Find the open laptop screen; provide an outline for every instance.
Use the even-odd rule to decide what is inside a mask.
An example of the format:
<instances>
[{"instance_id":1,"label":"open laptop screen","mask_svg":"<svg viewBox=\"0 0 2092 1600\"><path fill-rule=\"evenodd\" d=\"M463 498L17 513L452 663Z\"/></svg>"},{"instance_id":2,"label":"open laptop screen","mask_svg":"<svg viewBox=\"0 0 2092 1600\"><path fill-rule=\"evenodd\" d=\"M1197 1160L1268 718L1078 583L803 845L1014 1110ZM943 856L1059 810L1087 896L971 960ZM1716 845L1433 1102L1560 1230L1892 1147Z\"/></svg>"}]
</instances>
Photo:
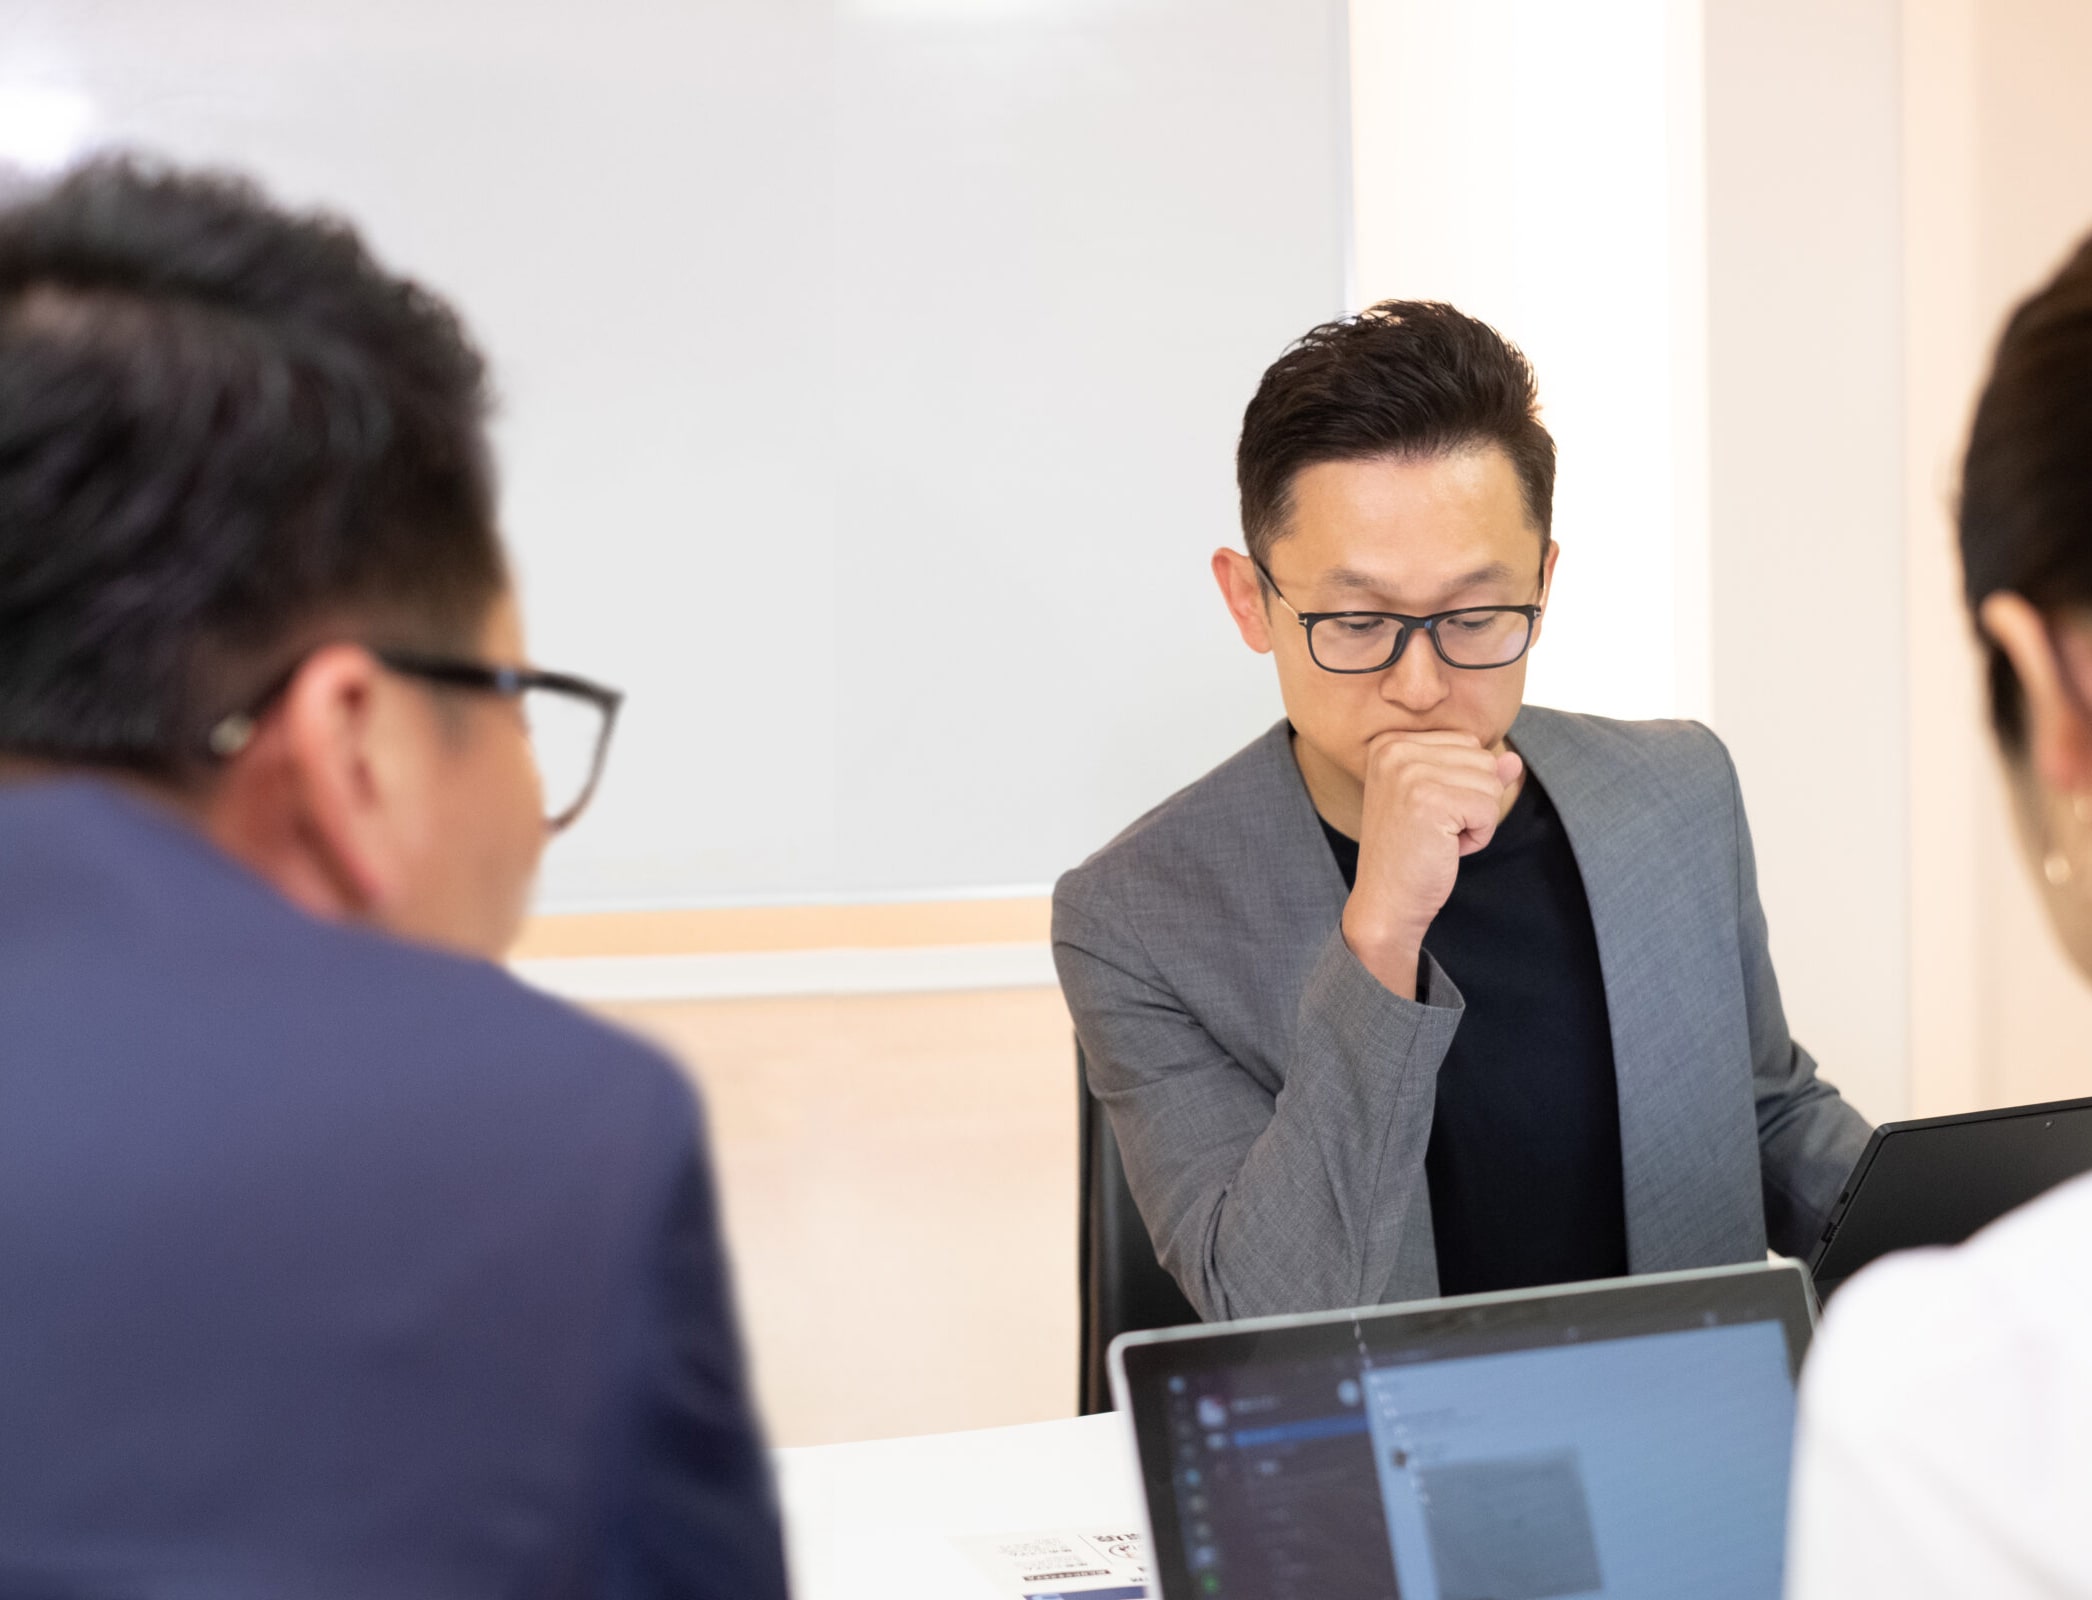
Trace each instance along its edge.
<instances>
[{"instance_id":1,"label":"open laptop screen","mask_svg":"<svg viewBox=\"0 0 2092 1600\"><path fill-rule=\"evenodd\" d=\"M1127 1338L1117 1349L1122 1405L1130 1405L1140 1452L1162 1594L1259 1600L1524 1600L1576 1596L1775 1600L1780 1592L1795 1383L1811 1320L1801 1273L1791 1265L1742 1268Z\"/></svg>"}]
</instances>

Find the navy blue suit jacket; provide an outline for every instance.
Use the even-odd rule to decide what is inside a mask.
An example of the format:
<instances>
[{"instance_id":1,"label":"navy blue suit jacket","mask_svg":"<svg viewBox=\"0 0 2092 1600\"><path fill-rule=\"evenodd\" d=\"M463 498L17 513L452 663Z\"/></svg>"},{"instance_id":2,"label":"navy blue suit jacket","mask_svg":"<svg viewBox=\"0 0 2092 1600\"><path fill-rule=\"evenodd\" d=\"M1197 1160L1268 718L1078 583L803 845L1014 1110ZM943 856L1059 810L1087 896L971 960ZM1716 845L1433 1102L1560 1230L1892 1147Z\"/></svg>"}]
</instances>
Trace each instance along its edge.
<instances>
[{"instance_id":1,"label":"navy blue suit jacket","mask_svg":"<svg viewBox=\"0 0 2092 1600\"><path fill-rule=\"evenodd\" d=\"M0 783L0 1592L10 1596L258 1597L694 1596L770 1600L785 1593L777 1519L743 1375L696 1104L675 1069L645 1047L517 984L500 969L307 917L172 816L96 781Z\"/></svg>"}]
</instances>

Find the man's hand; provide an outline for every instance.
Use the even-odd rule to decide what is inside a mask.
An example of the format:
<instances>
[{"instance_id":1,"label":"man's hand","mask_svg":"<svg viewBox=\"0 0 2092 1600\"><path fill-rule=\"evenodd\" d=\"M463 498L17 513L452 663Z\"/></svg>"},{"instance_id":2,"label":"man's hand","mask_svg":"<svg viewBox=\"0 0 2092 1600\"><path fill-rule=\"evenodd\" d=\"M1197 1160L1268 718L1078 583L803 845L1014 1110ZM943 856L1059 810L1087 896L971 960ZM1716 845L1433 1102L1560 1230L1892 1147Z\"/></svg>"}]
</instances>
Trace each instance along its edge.
<instances>
[{"instance_id":1,"label":"man's hand","mask_svg":"<svg viewBox=\"0 0 2092 1600\"><path fill-rule=\"evenodd\" d=\"M1485 847L1493 836L1524 769L1516 753L1495 754L1470 735L1451 731L1382 734L1369 746L1357 875L1341 922L1346 942L1367 970L1391 992L1414 1000L1424 935L1452 892L1461 858Z\"/></svg>"}]
</instances>

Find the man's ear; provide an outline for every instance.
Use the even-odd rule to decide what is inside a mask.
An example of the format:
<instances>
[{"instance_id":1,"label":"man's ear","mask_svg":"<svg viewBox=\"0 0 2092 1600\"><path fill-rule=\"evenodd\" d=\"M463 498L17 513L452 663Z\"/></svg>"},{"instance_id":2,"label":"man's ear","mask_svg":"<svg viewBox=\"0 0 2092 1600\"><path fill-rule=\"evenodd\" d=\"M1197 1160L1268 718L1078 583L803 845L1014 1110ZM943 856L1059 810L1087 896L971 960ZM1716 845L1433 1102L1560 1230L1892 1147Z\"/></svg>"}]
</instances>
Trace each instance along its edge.
<instances>
[{"instance_id":1,"label":"man's ear","mask_svg":"<svg viewBox=\"0 0 2092 1600\"><path fill-rule=\"evenodd\" d=\"M1546 609L1550 603L1556 565L1560 550L1559 545L1550 538L1547 542L1540 577L1540 590L1537 602L1542 608L1542 616L1536 620L1531 642L1538 643L1546 621Z\"/></svg>"},{"instance_id":2,"label":"man's ear","mask_svg":"<svg viewBox=\"0 0 2092 1600\"><path fill-rule=\"evenodd\" d=\"M1270 653L1273 648L1264 586L1254 562L1245 554L1224 547L1215 551L1211 560L1211 569L1230 613L1245 643L1257 653Z\"/></svg>"},{"instance_id":3,"label":"man's ear","mask_svg":"<svg viewBox=\"0 0 2092 1600\"><path fill-rule=\"evenodd\" d=\"M350 643L320 648L304 661L247 749L237 757L210 804L210 831L219 843L312 913L351 920L373 920L401 896L426 825L425 808L417 803L418 786L428 780L409 719L414 709L367 650Z\"/></svg>"},{"instance_id":4,"label":"man's ear","mask_svg":"<svg viewBox=\"0 0 2092 1600\"><path fill-rule=\"evenodd\" d=\"M2092 792L2092 640L2070 625L2051 627L2028 601L2016 593L2002 592L1987 597L1979 608L1979 624L2008 658L2024 696L2030 762L2043 787L2062 796Z\"/></svg>"}]
</instances>

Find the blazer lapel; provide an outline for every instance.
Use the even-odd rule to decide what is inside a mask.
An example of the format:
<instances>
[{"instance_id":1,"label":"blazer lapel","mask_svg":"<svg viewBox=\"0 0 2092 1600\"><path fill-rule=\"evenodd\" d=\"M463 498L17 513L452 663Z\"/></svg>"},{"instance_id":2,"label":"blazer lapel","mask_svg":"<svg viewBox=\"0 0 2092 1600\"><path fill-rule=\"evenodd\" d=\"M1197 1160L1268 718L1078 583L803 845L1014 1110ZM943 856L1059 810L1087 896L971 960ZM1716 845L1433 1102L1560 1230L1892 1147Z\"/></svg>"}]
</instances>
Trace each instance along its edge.
<instances>
[{"instance_id":1,"label":"blazer lapel","mask_svg":"<svg viewBox=\"0 0 2092 1600\"><path fill-rule=\"evenodd\" d=\"M1340 924L1348 891L1294 757L1290 725L1282 720L1245 752L1239 785L1232 794L1214 845L1234 861L1230 881L1236 896L1229 925L1216 931L1229 948L1215 951L1215 962L1237 966L1246 993L1273 985L1294 995L1333 929ZM1296 1013L1289 1002L1259 1035L1256 1060L1244 1062L1274 1093L1284 1084Z\"/></svg>"},{"instance_id":2,"label":"blazer lapel","mask_svg":"<svg viewBox=\"0 0 2092 1600\"><path fill-rule=\"evenodd\" d=\"M1263 867L1279 889L1282 938L1291 939L1300 931L1313 931L1321 938L1340 921L1348 892L1293 753L1291 724L1281 721L1258 742L1250 776L1243 842L1247 848L1276 853Z\"/></svg>"},{"instance_id":3,"label":"blazer lapel","mask_svg":"<svg viewBox=\"0 0 2092 1600\"><path fill-rule=\"evenodd\" d=\"M1756 1141L1747 1096L1743 1103L1751 1172L1738 1174L1736 1100L1728 1091L1734 1043L1709 1031L1710 965L1718 974L1726 942L1694 890L1707 876L1707 863L1681 859L1698 834L1682 827L1636 771L1590 753L1574 717L1529 707L1514 724L1510 741L1544 786L1562 819L1585 886L1600 957L1615 1057L1630 1265L1638 1273L1738 1259L1751 1246L1738 1238L1737 1217L1757 1214Z\"/></svg>"}]
</instances>

